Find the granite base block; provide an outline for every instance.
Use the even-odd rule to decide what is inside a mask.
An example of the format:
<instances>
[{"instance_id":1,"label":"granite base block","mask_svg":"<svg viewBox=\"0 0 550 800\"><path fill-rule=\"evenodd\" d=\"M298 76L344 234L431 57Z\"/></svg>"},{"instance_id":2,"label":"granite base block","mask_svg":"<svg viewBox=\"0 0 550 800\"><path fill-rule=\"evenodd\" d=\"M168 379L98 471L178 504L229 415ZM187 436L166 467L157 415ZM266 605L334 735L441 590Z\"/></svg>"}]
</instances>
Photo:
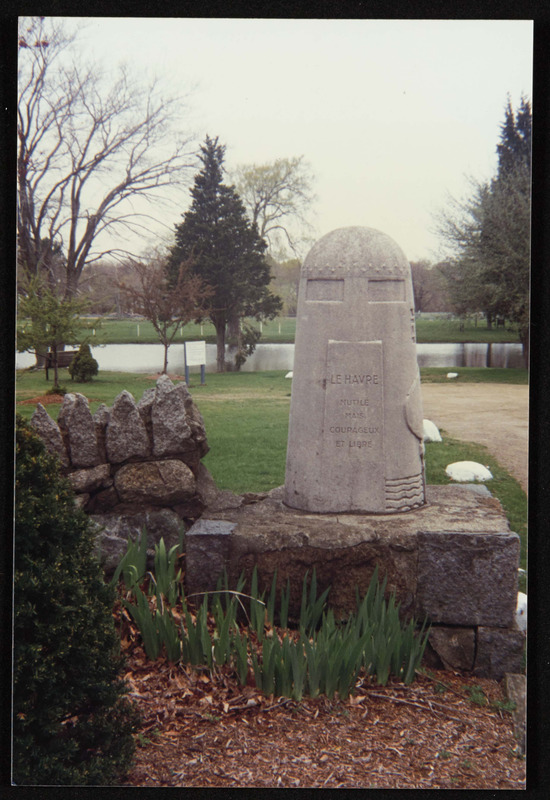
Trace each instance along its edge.
<instances>
[{"instance_id":1,"label":"granite base block","mask_svg":"<svg viewBox=\"0 0 550 800\"><path fill-rule=\"evenodd\" d=\"M225 571L229 572L230 562L230 538L237 524L220 520L209 520L199 519L189 530L186 535L186 571L185 578L187 595L215 590L219 579Z\"/></svg>"},{"instance_id":2,"label":"granite base block","mask_svg":"<svg viewBox=\"0 0 550 800\"><path fill-rule=\"evenodd\" d=\"M490 677L500 681L508 673L521 673L523 665L523 656L525 644L525 634L514 625L507 629L486 627L482 626L477 628L477 646L474 673L480 677Z\"/></svg>"},{"instance_id":3,"label":"granite base block","mask_svg":"<svg viewBox=\"0 0 550 800\"><path fill-rule=\"evenodd\" d=\"M464 671L472 671L474 664L476 645L476 632L474 628L453 628L442 626L432 627L429 636L429 643L433 649L437 653L446 669L458 669Z\"/></svg>"},{"instance_id":4,"label":"granite base block","mask_svg":"<svg viewBox=\"0 0 550 800\"><path fill-rule=\"evenodd\" d=\"M508 628L514 621L517 598L517 570L519 561L520 543L519 536L506 530L496 533L449 532L444 530L434 532L418 532L418 579L416 605L416 616L428 616L432 622L450 625L482 625Z\"/></svg>"},{"instance_id":5,"label":"granite base block","mask_svg":"<svg viewBox=\"0 0 550 800\"><path fill-rule=\"evenodd\" d=\"M484 671L492 675L515 670L517 645L515 633L510 633L516 604L520 537L511 532L500 503L488 494L450 485L427 487L428 505L419 510L392 515L314 514L285 507L281 487L262 497L247 496L246 505L205 511L201 519L186 533L186 586L188 593L212 590L225 569L231 587L243 572L248 582L256 566L260 591L269 589L276 572L278 592L291 580L290 619L299 615L303 577L315 568L319 593L330 587L329 602L337 615L345 616L356 608L356 595L364 596L377 566L380 578L387 578L387 593L395 592L403 617L429 618L434 648L452 668Z\"/></svg>"}]
</instances>

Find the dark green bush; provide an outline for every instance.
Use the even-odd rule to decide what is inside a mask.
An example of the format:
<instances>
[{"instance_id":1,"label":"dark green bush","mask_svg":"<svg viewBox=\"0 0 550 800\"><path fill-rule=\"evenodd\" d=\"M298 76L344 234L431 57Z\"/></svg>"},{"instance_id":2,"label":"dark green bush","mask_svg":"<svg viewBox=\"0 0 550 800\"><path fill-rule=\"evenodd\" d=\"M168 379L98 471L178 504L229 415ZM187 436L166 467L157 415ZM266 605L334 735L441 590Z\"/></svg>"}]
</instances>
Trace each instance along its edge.
<instances>
[{"instance_id":1,"label":"dark green bush","mask_svg":"<svg viewBox=\"0 0 550 800\"><path fill-rule=\"evenodd\" d=\"M116 783L131 764L138 719L121 678L122 660L112 613L114 593L104 582L99 564L93 555L93 538L88 517L74 505L74 495L67 481L60 476L56 458L47 454L41 441L22 418L18 416L16 430L16 460L13 702L13 782L18 785L83 785Z\"/></svg>"},{"instance_id":2,"label":"dark green bush","mask_svg":"<svg viewBox=\"0 0 550 800\"><path fill-rule=\"evenodd\" d=\"M90 382L94 376L98 374L98 362L92 356L89 344L82 343L77 354L68 368L69 373L72 379L81 382Z\"/></svg>"},{"instance_id":3,"label":"dark green bush","mask_svg":"<svg viewBox=\"0 0 550 800\"><path fill-rule=\"evenodd\" d=\"M51 388L44 393L47 395L53 395L57 396L60 395L64 395L68 393L68 391L66 387L59 385L60 386L55 386Z\"/></svg>"}]
</instances>

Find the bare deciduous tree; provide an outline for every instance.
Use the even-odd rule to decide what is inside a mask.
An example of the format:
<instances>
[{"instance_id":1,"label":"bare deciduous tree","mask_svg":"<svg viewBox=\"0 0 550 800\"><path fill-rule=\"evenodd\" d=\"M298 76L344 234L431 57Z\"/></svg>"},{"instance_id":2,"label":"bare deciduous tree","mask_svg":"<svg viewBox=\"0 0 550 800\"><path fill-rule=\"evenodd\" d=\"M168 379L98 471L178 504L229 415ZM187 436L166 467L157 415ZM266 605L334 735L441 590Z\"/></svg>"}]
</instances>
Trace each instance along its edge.
<instances>
[{"instance_id":1,"label":"bare deciduous tree","mask_svg":"<svg viewBox=\"0 0 550 800\"><path fill-rule=\"evenodd\" d=\"M204 313L204 305L213 292L201 278L190 273L190 261L181 264L176 283L172 285L168 280L164 261L158 258L149 263L134 261L128 262L137 280L131 284L122 280L117 286L131 302L134 312L140 314L151 322L164 348L163 374L167 372L168 350L178 332L178 328Z\"/></svg>"},{"instance_id":2,"label":"bare deciduous tree","mask_svg":"<svg viewBox=\"0 0 550 800\"><path fill-rule=\"evenodd\" d=\"M315 198L312 189L314 179L308 164L304 160L304 156L290 158L281 158L269 163L258 165L251 164L237 166L233 176L236 187L253 223L257 225L260 236L268 242L271 252L277 244L287 243L294 254L307 231L311 231L311 227L307 219L307 214ZM293 233L295 229L299 231L299 235Z\"/></svg>"},{"instance_id":3,"label":"bare deciduous tree","mask_svg":"<svg viewBox=\"0 0 550 800\"><path fill-rule=\"evenodd\" d=\"M149 202L162 202L168 188L183 182L193 173L196 162L189 138L176 143L174 128L181 101L162 98L155 83L147 88L132 80L122 67L114 84L106 85L96 68L83 68L77 64L70 64L66 57L74 43L74 37L66 36L58 22L39 17L21 20L19 35L18 178L18 266L26 278L39 273L47 274L51 288L56 282L53 269L54 255L62 253L63 285L55 288L69 298L75 295L84 266L114 251L112 237L108 246L106 233L120 235L123 230L135 232L144 227L132 201L139 197Z\"/></svg>"}]
</instances>

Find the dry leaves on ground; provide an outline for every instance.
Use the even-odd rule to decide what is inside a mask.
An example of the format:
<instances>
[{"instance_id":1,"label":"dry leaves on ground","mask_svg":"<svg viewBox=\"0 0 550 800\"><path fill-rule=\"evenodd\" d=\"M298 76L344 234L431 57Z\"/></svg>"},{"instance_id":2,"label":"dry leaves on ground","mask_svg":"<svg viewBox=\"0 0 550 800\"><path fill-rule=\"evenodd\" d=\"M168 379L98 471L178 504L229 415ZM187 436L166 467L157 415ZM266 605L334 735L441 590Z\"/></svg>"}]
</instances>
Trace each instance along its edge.
<instances>
[{"instance_id":1,"label":"dry leaves on ground","mask_svg":"<svg viewBox=\"0 0 550 800\"><path fill-rule=\"evenodd\" d=\"M525 789L525 762L518 752L510 714L497 707L505 699L499 683L440 670L420 677L410 686L390 681L385 688L369 682L359 686L355 695L344 702L321 697L299 701L264 696L253 686L241 687L227 667L212 673L160 660L148 662L140 646L127 640L128 670L126 677L130 691L143 716L135 763L125 786L357 788L414 788ZM472 687L480 687L488 702L483 706L472 701L471 696L479 698L481 693Z\"/></svg>"}]
</instances>

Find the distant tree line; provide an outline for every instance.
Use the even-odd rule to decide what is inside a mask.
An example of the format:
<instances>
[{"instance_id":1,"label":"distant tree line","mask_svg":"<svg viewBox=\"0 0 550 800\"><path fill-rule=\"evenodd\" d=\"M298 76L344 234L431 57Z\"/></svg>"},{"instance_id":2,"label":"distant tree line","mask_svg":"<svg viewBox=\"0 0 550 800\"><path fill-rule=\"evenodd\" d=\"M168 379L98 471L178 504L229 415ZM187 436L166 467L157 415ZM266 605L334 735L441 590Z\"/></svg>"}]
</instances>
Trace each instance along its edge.
<instances>
[{"instance_id":1,"label":"distant tree line","mask_svg":"<svg viewBox=\"0 0 550 800\"><path fill-rule=\"evenodd\" d=\"M140 306L131 292L121 292L120 283L138 288L139 278L132 261L128 260L122 263L107 261L98 263L88 274L85 270L81 283L82 296L89 300L89 313L100 315L141 315ZM448 283L444 273L447 263L433 264L426 260L411 263L412 280L416 311L425 312L454 312L454 308L448 288ZM295 258L278 261L268 253L266 257L272 278L270 288L282 301L281 316L296 316L301 263L300 258ZM151 254L149 258L154 261L155 256Z\"/></svg>"}]
</instances>

